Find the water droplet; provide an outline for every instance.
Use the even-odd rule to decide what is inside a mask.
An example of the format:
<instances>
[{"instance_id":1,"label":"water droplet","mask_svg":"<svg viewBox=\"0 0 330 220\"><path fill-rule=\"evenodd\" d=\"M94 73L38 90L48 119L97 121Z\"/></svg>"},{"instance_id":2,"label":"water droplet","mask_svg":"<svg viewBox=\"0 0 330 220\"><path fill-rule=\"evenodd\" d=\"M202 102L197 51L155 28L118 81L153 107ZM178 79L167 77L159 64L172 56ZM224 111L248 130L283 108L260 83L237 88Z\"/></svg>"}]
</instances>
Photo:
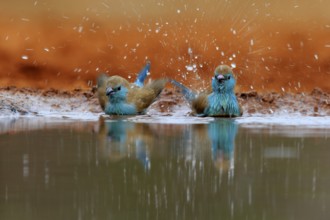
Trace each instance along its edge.
<instances>
[{"instance_id":1,"label":"water droplet","mask_svg":"<svg viewBox=\"0 0 330 220\"><path fill-rule=\"evenodd\" d=\"M187 71L193 71L194 68L192 67L194 66L188 65L186 67Z\"/></svg>"},{"instance_id":2,"label":"water droplet","mask_svg":"<svg viewBox=\"0 0 330 220\"><path fill-rule=\"evenodd\" d=\"M104 2L100 3L106 8L110 8L110 6Z\"/></svg>"},{"instance_id":3,"label":"water droplet","mask_svg":"<svg viewBox=\"0 0 330 220\"><path fill-rule=\"evenodd\" d=\"M180 14L181 12L180 8L179 10L178 8L177 13Z\"/></svg>"},{"instance_id":4,"label":"water droplet","mask_svg":"<svg viewBox=\"0 0 330 220\"><path fill-rule=\"evenodd\" d=\"M231 63L231 66L233 69L236 68L236 63Z\"/></svg>"},{"instance_id":5,"label":"water droplet","mask_svg":"<svg viewBox=\"0 0 330 220\"><path fill-rule=\"evenodd\" d=\"M26 55L22 55L21 58L24 60L28 60L30 58Z\"/></svg>"},{"instance_id":6,"label":"water droplet","mask_svg":"<svg viewBox=\"0 0 330 220\"><path fill-rule=\"evenodd\" d=\"M82 33L83 29L83 26L79 26L78 28L78 32L81 33Z\"/></svg>"}]
</instances>

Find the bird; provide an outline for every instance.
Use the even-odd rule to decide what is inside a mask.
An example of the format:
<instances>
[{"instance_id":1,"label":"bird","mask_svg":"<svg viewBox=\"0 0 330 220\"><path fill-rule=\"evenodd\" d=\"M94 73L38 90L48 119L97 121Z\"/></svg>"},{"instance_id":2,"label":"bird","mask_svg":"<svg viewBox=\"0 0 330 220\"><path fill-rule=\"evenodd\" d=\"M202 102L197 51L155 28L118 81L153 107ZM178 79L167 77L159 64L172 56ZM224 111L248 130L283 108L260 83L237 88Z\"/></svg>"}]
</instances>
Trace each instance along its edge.
<instances>
[{"instance_id":1,"label":"bird","mask_svg":"<svg viewBox=\"0 0 330 220\"><path fill-rule=\"evenodd\" d=\"M237 117L242 116L243 112L238 102L234 92L236 81L232 70L229 66L225 65L220 65L214 70L214 75L211 82L212 88L198 94L185 86L179 82L172 79L170 81L173 85L179 88L185 97L191 105L196 115L202 117Z\"/></svg>"},{"instance_id":2,"label":"bird","mask_svg":"<svg viewBox=\"0 0 330 220\"><path fill-rule=\"evenodd\" d=\"M98 77L97 82L98 99L101 107L104 112L109 115L131 115L144 114L146 110L158 96L160 94L168 80L165 78L163 78L152 81L146 85L143 84L150 70L150 62L147 62L144 68L140 72L137 77L136 81L133 83L129 83L126 79L122 77L117 75L109 76L102 74Z\"/></svg>"}]
</instances>

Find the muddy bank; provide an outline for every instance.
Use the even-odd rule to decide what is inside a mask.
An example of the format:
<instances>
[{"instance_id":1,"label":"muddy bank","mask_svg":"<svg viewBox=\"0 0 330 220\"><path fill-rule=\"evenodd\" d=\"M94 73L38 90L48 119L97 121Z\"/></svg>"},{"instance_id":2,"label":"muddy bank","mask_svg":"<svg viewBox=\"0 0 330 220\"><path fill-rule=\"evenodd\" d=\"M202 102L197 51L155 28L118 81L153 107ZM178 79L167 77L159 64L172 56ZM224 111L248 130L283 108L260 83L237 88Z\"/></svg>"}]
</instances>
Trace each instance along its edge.
<instances>
[{"instance_id":1,"label":"muddy bank","mask_svg":"<svg viewBox=\"0 0 330 220\"><path fill-rule=\"evenodd\" d=\"M31 115L45 115L54 114L73 113L71 114L80 113L95 113L93 114L101 113L101 109L98 104L98 101L93 91L82 90L78 89L70 91L64 91L53 89L48 90L24 88L7 87L5 88L0 88L0 116Z\"/></svg>"},{"instance_id":2,"label":"muddy bank","mask_svg":"<svg viewBox=\"0 0 330 220\"><path fill-rule=\"evenodd\" d=\"M95 90L84 90L78 89L70 91L65 91L53 89L46 90L38 89L25 89L13 87L0 88L0 117L27 115L30 116L61 116L65 117L82 118L91 115L96 118L103 113L98 103L97 94ZM305 116L330 116L330 94L323 91L320 89L316 88L309 93L302 93L296 94L271 92L265 93L259 93L255 91L251 91L237 94L238 99L244 111L243 116L274 115L284 115L299 114ZM173 88L166 88L161 94L157 101L151 105L146 114L152 115L173 116L187 116L191 115L191 110L187 102L178 91Z\"/></svg>"}]
</instances>

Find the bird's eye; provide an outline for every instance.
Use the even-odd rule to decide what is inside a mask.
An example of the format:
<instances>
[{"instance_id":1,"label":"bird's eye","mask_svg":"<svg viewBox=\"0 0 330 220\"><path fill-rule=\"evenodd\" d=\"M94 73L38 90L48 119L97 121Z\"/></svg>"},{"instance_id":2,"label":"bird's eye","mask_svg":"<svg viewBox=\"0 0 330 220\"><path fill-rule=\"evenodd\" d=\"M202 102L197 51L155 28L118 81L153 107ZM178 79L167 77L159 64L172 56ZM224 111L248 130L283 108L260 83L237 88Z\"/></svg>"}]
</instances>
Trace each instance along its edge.
<instances>
[{"instance_id":1,"label":"bird's eye","mask_svg":"<svg viewBox=\"0 0 330 220\"><path fill-rule=\"evenodd\" d=\"M228 76L228 80L229 79L232 77Z\"/></svg>"},{"instance_id":2,"label":"bird's eye","mask_svg":"<svg viewBox=\"0 0 330 220\"><path fill-rule=\"evenodd\" d=\"M120 91L121 90L121 86L119 86L118 88L117 86L117 91Z\"/></svg>"}]
</instances>

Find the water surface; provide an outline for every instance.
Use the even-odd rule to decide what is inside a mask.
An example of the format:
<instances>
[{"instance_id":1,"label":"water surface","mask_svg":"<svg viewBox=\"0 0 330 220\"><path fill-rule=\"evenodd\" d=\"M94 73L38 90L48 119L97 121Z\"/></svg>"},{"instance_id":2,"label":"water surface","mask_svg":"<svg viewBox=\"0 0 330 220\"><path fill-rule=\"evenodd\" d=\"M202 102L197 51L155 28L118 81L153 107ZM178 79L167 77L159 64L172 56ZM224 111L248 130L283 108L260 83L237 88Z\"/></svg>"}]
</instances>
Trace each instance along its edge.
<instances>
[{"instance_id":1,"label":"water surface","mask_svg":"<svg viewBox=\"0 0 330 220\"><path fill-rule=\"evenodd\" d=\"M126 219L300 219L330 219L330 159L330 128L305 128L301 126L245 126L229 119L219 119L205 124L135 123L125 119L103 120L95 122L86 122L65 120L25 119L14 119L10 121L1 121L0 142L0 219Z\"/></svg>"}]
</instances>

